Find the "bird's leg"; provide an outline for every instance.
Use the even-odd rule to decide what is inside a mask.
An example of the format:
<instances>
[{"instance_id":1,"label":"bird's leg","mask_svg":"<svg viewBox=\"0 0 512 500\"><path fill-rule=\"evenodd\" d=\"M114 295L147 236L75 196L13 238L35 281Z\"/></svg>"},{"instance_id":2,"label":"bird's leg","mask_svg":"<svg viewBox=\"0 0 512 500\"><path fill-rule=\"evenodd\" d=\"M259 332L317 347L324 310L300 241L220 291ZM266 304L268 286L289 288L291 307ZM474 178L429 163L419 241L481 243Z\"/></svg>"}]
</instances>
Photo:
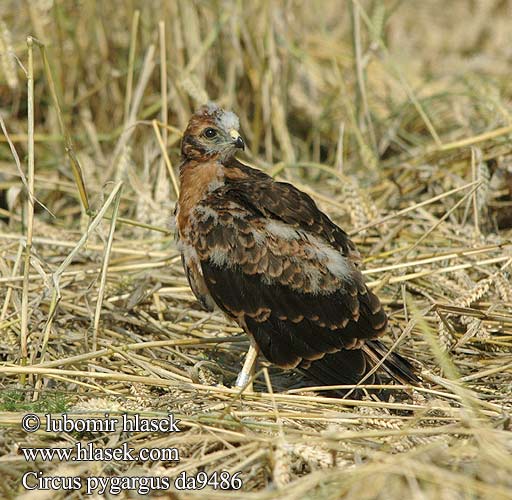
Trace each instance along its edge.
<instances>
[{"instance_id":1,"label":"bird's leg","mask_svg":"<svg viewBox=\"0 0 512 500\"><path fill-rule=\"evenodd\" d=\"M248 393L253 391L253 384L251 378L253 377L255 369L257 357L259 353L259 349L257 345L251 340L251 344L247 353L242 369L238 375L235 386L239 388L243 388L249 382L247 389Z\"/></svg>"}]
</instances>

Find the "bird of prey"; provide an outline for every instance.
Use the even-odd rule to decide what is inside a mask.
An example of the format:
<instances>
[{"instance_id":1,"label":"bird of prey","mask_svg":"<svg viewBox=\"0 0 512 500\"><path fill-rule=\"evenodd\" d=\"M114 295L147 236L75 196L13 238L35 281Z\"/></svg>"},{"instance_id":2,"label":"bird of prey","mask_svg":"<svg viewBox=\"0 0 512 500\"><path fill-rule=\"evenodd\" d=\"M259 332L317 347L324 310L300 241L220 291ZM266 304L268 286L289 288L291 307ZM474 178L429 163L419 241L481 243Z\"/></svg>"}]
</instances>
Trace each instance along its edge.
<instances>
[{"instance_id":1,"label":"bird of prey","mask_svg":"<svg viewBox=\"0 0 512 500\"><path fill-rule=\"evenodd\" d=\"M276 181L261 171L243 164L234 157L236 151L245 147L239 131L239 118L234 114L211 103L200 108L191 118L182 138L180 175L181 189L176 208L177 237L183 264L191 289L203 307L211 312L217 306L251 337L251 348L235 385L245 387L251 378L259 351L267 360L285 369L299 368L321 385L355 384L388 353L377 339L386 329L387 317L377 297L365 285L360 269L360 254L346 233L318 208L312 198L289 183ZM395 379L403 383L413 383L417 381L410 364L396 353L390 353L381 366ZM365 383L376 383L373 374Z\"/></svg>"}]
</instances>

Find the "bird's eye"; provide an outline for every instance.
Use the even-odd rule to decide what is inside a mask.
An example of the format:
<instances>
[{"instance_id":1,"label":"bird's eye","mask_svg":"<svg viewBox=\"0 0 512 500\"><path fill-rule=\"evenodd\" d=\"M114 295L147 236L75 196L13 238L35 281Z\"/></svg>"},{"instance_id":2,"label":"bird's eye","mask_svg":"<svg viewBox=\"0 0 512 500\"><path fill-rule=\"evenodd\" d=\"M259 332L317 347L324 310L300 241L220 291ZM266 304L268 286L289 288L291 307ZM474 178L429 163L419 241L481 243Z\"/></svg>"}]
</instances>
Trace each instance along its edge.
<instances>
[{"instance_id":1,"label":"bird's eye","mask_svg":"<svg viewBox=\"0 0 512 500\"><path fill-rule=\"evenodd\" d=\"M210 138L210 139L216 136L217 135L217 131L213 128L206 128L204 132L205 137Z\"/></svg>"}]
</instances>

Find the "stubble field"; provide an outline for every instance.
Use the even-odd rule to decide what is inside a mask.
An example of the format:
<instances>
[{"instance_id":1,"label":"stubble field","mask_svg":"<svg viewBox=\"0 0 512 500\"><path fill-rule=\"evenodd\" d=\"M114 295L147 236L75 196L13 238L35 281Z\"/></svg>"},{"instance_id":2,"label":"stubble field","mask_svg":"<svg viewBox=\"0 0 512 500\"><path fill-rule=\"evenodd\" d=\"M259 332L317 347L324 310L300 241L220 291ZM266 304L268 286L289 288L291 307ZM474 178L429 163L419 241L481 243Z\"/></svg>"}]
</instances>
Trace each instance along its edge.
<instances>
[{"instance_id":1,"label":"stubble field","mask_svg":"<svg viewBox=\"0 0 512 500\"><path fill-rule=\"evenodd\" d=\"M512 150L511 1L333 1L86 1L39 0L25 3L7 0L0 9L0 293L0 498L137 498L141 488L93 490L27 490L20 481L25 473L41 471L43 477L91 477L168 478L171 484L184 473L200 478L223 470L243 480L241 490L177 490L173 487L153 492L166 498L297 499L435 499L512 498L512 285ZM414 361L424 380L420 388L394 386L383 401L332 398L304 388L297 373L283 373L261 361L253 394L231 389L249 343L242 331L219 314L202 312L188 286L174 240L172 214L179 186L176 181L181 133L192 111L210 99L238 113L247 147L239 159L308 191L331 218L352 235L363 257L367 282L377 292L391 318L386 344ZM180 460L44 460L26 461L25 448L76 448L95 448L176 449ZM125 414L154 419L179 418L178 430L44 430L46 413L59 418L63 412L76 419L107 419ZM35 413L43 424L37 432L22 431L22 417Z\"/></svg>"}]
</instances>

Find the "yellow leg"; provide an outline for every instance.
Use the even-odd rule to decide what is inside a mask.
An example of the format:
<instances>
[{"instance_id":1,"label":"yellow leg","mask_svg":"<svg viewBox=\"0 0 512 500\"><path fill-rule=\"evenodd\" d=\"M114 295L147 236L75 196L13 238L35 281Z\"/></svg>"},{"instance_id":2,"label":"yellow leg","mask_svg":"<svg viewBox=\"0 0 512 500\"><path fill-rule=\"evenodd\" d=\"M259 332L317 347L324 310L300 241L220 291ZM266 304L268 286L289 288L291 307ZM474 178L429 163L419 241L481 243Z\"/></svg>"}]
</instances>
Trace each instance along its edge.
<instances>
[{"instance_id":1,"label":"yellow leg","mask_svg":"<svg viewBox=\"0 0 512 500\"><path fill-rule=\"evenodd\" d=\"M244 364L237 378L235 386L239 388L244 388L247 384L247 391L252 392L253 388L252 378L254 374L257 357L259 353L259 349L255 344L251 343L245 359Z\"/></svg>"}]
</instances>

